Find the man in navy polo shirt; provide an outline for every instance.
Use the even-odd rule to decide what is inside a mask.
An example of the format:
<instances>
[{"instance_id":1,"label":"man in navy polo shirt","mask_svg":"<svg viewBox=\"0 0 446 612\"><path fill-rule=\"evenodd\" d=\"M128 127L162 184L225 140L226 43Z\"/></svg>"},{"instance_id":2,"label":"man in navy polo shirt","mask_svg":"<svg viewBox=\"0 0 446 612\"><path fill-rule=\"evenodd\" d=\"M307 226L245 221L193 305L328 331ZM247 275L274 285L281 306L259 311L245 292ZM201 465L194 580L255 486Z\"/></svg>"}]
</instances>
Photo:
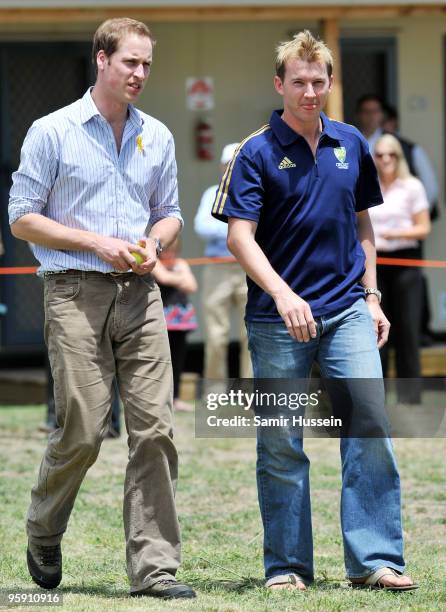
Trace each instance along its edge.
<instances>
[{"instance_id":1,"label":"man in navy polo shirt","mask_svg":"<svg viewBox=\"0 0 446 612\"><path fill-rule=\"evenodd\" d=\"M354 127L328 119L322 111L333 84L331 52L307 30L277 48L275 88L283 98L284 109L273 113L270 122L246 138L238 148L220 184L212 215L229 223L228 246L248 274L247 328L255 378L308 378L313 361L317 361L325 378L382 378L378 348L388 340L389 324L380 307L380 294L376 287L374 239L367 208L383 203L375 170L365 139ZM399 477L390 440L386 437L354 438L341 438L342 482L341 518L347 574L353 585L406 590L417 587L409 577L402 575L404 568ZM257 472L259 499L264 528L264 562L268 588L304 589L314 578L308 459L303 450L302 438L285 431L278 436L273 427L259 429L257 447L258 451Z\"/></svg>"}]
</instances>

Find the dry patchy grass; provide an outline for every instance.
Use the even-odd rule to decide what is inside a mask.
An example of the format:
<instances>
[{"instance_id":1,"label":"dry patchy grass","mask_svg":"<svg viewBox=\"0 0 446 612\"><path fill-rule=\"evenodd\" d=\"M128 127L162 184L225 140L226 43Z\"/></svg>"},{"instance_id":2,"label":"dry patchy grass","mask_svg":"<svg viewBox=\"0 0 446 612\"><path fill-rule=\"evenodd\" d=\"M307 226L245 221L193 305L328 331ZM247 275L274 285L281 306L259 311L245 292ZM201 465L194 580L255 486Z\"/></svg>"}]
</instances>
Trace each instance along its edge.
<instances>
[{"instance_id":1,"label":"dry patchy grass","mask_svg":"<svg viewBox=\"0 0 446 612\"><path fill-rule=\"evenodd\" d=\"M71 610L171 610L236 611L303 610L429 610L446 608L444 577L446 573L446 520L445 469L446 443L444 439L418 440L396 439L395 444L403 482L403 510L409 570L423 586L419 591L398 596L389 593L353 591L345 587L341 538L338 521L340 470L337 440L309 439L305 446L312 461L312 492L317 583L305 593L267 592L262 585L262 533L256 498L255 477L255 444L253 439L211 440L195 439L193 415L181 414L177 416L177 440L181 463L177 500L184 541L184 559L179 578L193 583L199 594L197 601L165 602L129 599L125 573L124 540L121 514L124 473L127 456L126 438L105 441L98 460L89 472L80 491L63 544L64 558L64 608ZM30 492L45 444L45 435L37 433L37 426L43 419L44 407L0 408L1 447L0 452L0 587L31 587L24 556L26 542L24 520Z\"/></svg>"}]
</instances>

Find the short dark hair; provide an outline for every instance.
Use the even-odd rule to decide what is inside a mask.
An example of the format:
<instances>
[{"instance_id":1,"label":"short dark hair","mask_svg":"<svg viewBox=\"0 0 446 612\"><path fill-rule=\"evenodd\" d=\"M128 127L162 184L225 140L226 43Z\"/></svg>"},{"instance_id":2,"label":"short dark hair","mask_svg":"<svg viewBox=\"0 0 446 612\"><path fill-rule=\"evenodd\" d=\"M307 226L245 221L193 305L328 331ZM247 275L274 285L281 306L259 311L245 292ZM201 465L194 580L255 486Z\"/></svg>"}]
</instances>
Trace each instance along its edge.
<instances>
[{"instance_id":1,"label":"short dark hair","mask_svg":"<svg viewBox=\"0 0 446 612\"><path fill-rule=\"evenodd\" d=\"M398 121L399 117L399 114L397 108L393 106L385 103L383 108L386 118L386 119Z\"/></svg>"},{"instance_id":2,"label":"short dark hair","mask_svg":"<svg viewBox=\"0 0 446 612\"><path fill-rule=\"evenodd\" d=\"M363 95L357 100L356 105L356 111L359 112L364 103L369 102L376 102L380 105L382 110L384 110L385 104L385 103L382 97L377 94L370 93Z\"/></svg>"},{"instance_id":3,"label":"short dark hair","mask_svg":"<svg viewBox=\"0 0 446 612\"><path fill-rule=\"evenodd\" d=\"M129 18L124 17L122 18L114 18L104 21L97 29L93 37L92 62L96 69L96 58L99 51L103 50L106 56L109 57L117 50L120 42L125 35L130 34L148 37L151 41L153 47L156 42L149 28L142 22Z\"/></svg>"}]
</instances>

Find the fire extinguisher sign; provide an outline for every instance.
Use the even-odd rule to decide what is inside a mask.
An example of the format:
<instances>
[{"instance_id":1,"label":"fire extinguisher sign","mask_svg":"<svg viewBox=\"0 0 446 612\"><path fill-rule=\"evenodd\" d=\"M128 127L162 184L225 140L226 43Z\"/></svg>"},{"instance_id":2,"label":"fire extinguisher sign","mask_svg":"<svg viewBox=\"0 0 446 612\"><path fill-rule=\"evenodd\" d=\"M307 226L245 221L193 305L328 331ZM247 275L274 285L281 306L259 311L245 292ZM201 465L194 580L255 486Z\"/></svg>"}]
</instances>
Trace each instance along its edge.
<instances>
[{"instance_id":1,"label":"fire extinguisher sign","mask_svg":"<svg viewBox=\"0 0 446 612\"><path fill-rule=\"evenodd\" d=\"M186 78L186 102L188 110L197 111L210 110L214 108L214 88L213 79L210 77L197 78L193 77Z\"/></svg>"}]
</instances>

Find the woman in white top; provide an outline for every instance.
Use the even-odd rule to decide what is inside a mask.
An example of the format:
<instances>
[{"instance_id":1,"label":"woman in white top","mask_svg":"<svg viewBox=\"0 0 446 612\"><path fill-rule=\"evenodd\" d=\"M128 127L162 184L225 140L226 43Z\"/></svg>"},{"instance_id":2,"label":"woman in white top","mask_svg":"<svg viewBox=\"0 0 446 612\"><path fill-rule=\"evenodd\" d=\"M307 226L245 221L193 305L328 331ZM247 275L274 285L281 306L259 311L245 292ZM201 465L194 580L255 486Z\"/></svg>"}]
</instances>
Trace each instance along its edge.
<instances>
[{"instance_id":1,"label":"woman in white top","mask_svg":"<svg viewBox=\"0 0 446 612\"><path fill-rule=\"evenodd\" d=\"M411 175L400 144L394 136L387 134L379 138L375 145L374 156L384 200L384 204L368 209L373 226L378 257L413 259L419 258L419 241L425 240L430 231L429 205L423 185L418 179ZM390 342L395 347L396 371L398 378L420 379L421 375L419 347L420 324L422 301L422 288L421 271L417 267L380 265L378 269L378 285L383 295L383 308L391 323ZM397 388L399 401L406 403L420 403L420 387L415 381L411 383L403 381ZM381 353L384 375L386 375L388 362L387 348L384 348Z\"/></svg>"}]
</instances>

